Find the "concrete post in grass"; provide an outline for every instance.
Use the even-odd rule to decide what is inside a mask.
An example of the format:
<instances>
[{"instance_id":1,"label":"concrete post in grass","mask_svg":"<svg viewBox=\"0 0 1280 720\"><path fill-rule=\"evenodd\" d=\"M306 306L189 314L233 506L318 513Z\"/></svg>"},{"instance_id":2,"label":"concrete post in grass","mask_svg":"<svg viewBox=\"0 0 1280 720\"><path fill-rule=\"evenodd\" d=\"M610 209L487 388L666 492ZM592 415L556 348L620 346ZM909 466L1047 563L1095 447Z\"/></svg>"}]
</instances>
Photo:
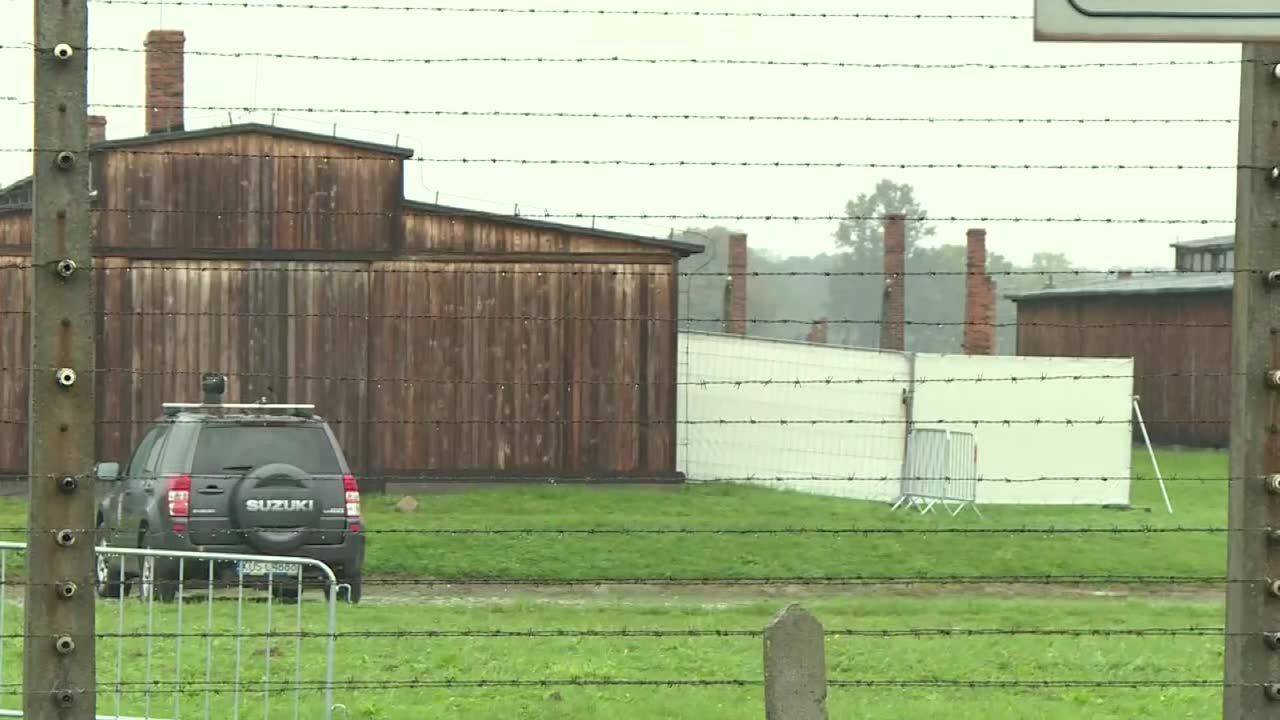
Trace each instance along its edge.
<instances>
[{"instance_id":1,"label":"concrete post in grass","mask_svg":"<svg viewBox=\"0 0 1280 720\"><path fill-rule=\"evenodd\" d=\"M824 630L818 620L797 604L787 606L766 628L764 635L764 672L766 720L828 720L824 638Z\"/></svg>"}]
</instances>

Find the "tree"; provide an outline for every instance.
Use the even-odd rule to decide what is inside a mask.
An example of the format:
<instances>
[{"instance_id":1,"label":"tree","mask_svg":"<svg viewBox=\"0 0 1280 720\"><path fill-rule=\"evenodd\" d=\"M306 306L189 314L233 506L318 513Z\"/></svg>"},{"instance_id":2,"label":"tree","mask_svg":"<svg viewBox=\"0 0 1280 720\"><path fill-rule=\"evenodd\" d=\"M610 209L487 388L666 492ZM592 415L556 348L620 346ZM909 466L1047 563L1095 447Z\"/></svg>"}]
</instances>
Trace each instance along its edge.
<instances>
[{"instance_id":1,"label":"tree","mask_svg":"<svg viewBox=\"0 0 1280 720\"><path fill-rule=\"evenodd\" d=\"M837 247L845 251L838 255L836 271L844 274L832 276L829 286L829 316L836 321L832 327L831 342L870 347L878 345L883 286L884 226L883 216L900 212L914 219L907 222L906 249L909 258L921 239L934 235L935 229L923 220L928 214L915 198L912 186L885 179L879 182L872 194L864 193L846 204L845 213L848 219L841 221L834 236Z\"/></svg>"}]
</instances>

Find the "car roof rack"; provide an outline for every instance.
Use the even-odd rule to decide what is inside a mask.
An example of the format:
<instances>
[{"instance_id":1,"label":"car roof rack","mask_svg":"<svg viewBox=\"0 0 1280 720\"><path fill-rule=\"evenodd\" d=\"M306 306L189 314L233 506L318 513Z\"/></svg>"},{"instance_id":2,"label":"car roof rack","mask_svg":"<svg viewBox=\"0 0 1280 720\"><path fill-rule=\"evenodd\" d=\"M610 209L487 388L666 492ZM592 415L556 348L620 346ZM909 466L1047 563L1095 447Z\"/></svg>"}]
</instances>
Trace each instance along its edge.
<instances>
[{"instance_id":1,"label":"car roof rack","mask_svg":"<svg viewBox=\"0 0 1280 720\"><path fill-rule=\"evenodd\" d=\"M307 417L313 415L316 408L315 404L282 404L260 403L203 403L167 402L162 404L165 415L175 415L184 411L209 410L249 410L257 412L279 412L301 417Z\"/></svg>"}]
</instances>

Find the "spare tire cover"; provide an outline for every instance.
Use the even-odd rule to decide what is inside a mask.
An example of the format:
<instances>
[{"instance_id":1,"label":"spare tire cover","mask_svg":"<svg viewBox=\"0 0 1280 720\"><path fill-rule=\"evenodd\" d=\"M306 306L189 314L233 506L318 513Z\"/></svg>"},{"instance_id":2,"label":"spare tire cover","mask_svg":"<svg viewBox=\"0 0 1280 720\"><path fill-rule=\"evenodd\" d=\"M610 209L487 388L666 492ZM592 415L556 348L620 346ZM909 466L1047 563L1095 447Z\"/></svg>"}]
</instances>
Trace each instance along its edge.
<instances>
[{"instance_id":1,"label":"spare tire cover","mask_svg":"<svg viewBox=\"0 0 1280 720\"><path fill-rule=\"evenodd\" d=\"M295 466L281 463L271 463L251 470L236 484L232 501L232 521L236 529L242 530L247 541L252 547L266 554L282 554L294 551L306 543L309 529L317 526L322 511L309 475Z\"/></svg>"}]
</instances>

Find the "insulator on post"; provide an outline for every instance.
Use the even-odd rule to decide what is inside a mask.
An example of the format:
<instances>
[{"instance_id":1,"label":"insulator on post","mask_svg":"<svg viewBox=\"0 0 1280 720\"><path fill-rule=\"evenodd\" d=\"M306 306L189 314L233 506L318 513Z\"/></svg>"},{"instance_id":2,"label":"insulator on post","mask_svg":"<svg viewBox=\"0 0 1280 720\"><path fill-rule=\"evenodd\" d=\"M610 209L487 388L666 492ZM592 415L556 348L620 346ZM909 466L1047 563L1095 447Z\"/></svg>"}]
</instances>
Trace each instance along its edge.
<instances>
[{"instance_id":1,"label":"insulator on post","mask_svg":"<svg viewBox=\"0 0 1280 720\"><path fill-rule=\"evenodd\" d=\"M1280 494L1280 474L1271 474L1265 480L1266 490L1272 494Z\"/></svg>"}]
</instances>

